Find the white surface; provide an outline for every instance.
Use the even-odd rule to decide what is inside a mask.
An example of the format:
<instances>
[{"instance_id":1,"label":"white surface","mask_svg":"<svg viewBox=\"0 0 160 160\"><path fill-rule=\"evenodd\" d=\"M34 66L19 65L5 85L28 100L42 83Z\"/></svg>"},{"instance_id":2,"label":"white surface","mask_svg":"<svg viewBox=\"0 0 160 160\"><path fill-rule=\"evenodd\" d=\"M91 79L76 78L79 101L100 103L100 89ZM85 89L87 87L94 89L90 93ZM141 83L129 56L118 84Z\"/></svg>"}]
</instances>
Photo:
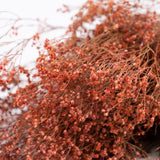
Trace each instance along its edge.
<instances>
[{"instance_id":1,"label":"white surface","mask_svg":"<svg viewBox=\"0 0 160 160\"><path fill-rule=\"evenodd\" d=\"M5 13L1 12L2 11L7 11L12 12L21 18L35 19L39 19L43 21L47 21L48 24L53 26L63 26L67 28L67 27L71 22L70 18L76 13L78 8L76 7L80 7L86 0L80 0L82 1L76 0L62 0L58 1L54 0L4 0L0 0L1 4L0 7L0 24L3 23L2 18L6 18L10 17L13 18L17 18L7 13ZM31 61L35 60L38 55L35 49L27 46L27 50L24 50L23 55L18 63L28 65ZM23 39L28 37L28 35L33 35L36 33L36 29L34 25L32 26L27 28L23 28L23 29L19 31L19 37ZM66 29L62 29L51 32L47 34L43 35L43 39L48 38L56 38L60 36L64 35ZM59 12L57 12L57 9L62 7L63 4L66 4L72 7L73 9L72 13L67 13L63 14ZM8 39L2 39L2 41L0 39L0 42L3 42L4 40L9 41L14 39L15 38L10 39L6 38ZM28 21L30 22L21 22L27 24L27 23L32 25L32 22ZM0 33L4 32L4 29L0 28ZM3 55L2 51L0 51L0 55Z\"/></svg>"},{"instance_id":2,"label":"white surface","mask_svg":"<svg viewBox=\"0 0 160 160\"><path fill-rule=\"evenodd\" d=\"M4 0L6 1L0 0L1 1L0 10L3 11L11 11L22 17L33 18L48 19L50 23L54 25L59 24L67 25L69 22L70 24L69 15L66 19L66 15L58 15L56 11L56 10L62 6L62 4L65 4L73 6L78 6L86 1L84 0L80 0L82 1L76 0L62 0L58 1L54 0Z\"/></svg>"}]
</instances>

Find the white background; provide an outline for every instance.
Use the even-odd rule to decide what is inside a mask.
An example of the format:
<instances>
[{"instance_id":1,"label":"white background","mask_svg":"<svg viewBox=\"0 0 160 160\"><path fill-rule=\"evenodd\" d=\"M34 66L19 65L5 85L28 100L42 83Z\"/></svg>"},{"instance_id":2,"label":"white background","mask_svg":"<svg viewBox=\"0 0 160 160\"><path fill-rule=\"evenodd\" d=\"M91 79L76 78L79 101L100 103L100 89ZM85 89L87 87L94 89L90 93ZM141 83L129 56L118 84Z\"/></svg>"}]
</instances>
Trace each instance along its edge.
<instances>
[{"instance_id":1,"label":"white background","mask_svg":"<svg viewBox=\"0 0 160 160\"><path fill-rule=\"evenodd\" d=\"M67 28L70 23L71 25L71 18L78 10L78 8L87 0L0 0L0 22L2 26L3 24L3 18L16 18L15 16L10 14L11 13L6 13L9 12L13 13L16 15L20 18L25 19L39 19L46 22L50 25L54 27L58 26L62 26L66 28L63 29L56 30L43 35L42 36L43 40L46 38L50 39L50 38L54 39L55 38L62 38L63 40L63 37L59 37L63 35L64 35ZM23 51L23 55L20 60L16 63L21 64L28 66L30 62L35 60L38 55L37 51L33 48L29 46L26 47L28 48ZM34 25L27 28L23 27L18 33L18 38L28 38L28 36L30 36L34 35L37 31L35 25ZM64 14L60 12L56 12L58 8L62 8L63 4L67 4L71 9L72 11ZM10 41L15 39L15 37L8 37L8 36L0 40L0 45L5 41ZM2 47L6 50L0 50L0 55L4 55L9 49L9 46L5 47ZM27 24L32 25L31 21L27 22L20 22L22 23ZM4 32L6 30L1 28L0 29L0 34Z\"/></svg>"}]
</instances>

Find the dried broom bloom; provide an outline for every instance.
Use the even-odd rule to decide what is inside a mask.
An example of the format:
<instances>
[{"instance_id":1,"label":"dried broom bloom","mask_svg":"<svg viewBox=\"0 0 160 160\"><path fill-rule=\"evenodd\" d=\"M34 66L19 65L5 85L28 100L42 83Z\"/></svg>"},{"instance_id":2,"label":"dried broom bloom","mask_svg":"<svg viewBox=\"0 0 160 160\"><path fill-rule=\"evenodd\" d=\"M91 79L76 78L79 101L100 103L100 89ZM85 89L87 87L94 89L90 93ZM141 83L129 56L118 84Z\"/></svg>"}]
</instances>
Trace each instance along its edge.
<instances>
[{"instance_id":1,"label":"dried broom bloom","mask_svg":"<svg viewBox=\"0 0 160 160\"><path fill-rule=\"evenodd\" d=\"M47 41L44 46L48 54L42 54L38 57L36 65L37 73L31 78L39 78L38 82L32 81L24 88L17 90L14 106L27 106L28 110L23 114L17 123L16 128L8 133L13 138L4 145L1 156L16 159L45 159L68 160L71 158L77 160L84 159L88 160L97 159L131 159L132 152L139 150L139 147L134 139L137 136L144 135L147 130L151 128L157 117L160 117L160 68L159 21L152 13L136 14L132 11L133 7L127 0L121 4L117 4L109 0L107 4L102 0L95 3L89 0L83 8L87 8L87 16L77 20L70 27L70 31L74 34L66 42L62 43L53 44ZM87 36L80 40L76 34L77 29L82 26L83 22L89 22L93 20L95 15L106 15L106 19L92 31L92 37ZM78 17L82 14L80 10ZM141 153L146 154L143 150ZM80 41L80 45L76 42ZM134 144L130 143L134 140Z\"/></svg>"}]
</instances>

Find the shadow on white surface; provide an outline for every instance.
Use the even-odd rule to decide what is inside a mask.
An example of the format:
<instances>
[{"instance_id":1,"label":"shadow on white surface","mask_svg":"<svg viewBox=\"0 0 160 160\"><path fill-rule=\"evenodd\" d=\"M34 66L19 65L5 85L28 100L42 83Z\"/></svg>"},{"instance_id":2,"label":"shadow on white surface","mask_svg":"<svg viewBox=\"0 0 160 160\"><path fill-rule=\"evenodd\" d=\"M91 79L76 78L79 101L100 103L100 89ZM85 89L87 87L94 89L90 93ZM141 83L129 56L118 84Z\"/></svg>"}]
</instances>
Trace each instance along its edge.
<instances>
[{"instance_id":1,"label":"shadow on white surface","mask_svg":"<svg viewBox=\"0 0 160 160\"><path fill-rule=\"evenodd\" d=\"M140 138L142 138L140 143L141 143L143 147L141 148L147 153L148 157L146 158L139 158L136 160L160 160L160 127L157 126L155 122L152 128L150 128L150 129L145 135Z\"/></svg>"}]
</instances>

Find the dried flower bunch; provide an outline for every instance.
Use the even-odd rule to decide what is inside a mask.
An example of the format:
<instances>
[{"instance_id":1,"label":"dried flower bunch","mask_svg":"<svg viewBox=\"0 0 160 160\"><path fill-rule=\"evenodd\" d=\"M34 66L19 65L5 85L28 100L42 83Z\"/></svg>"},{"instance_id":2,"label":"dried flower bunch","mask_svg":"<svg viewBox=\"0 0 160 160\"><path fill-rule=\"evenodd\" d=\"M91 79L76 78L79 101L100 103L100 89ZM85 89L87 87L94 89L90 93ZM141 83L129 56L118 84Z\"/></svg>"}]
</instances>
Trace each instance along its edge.
<instances>
[{"instance_id":1,"label":"dried flower bunch","mask_svg":"<svg viewBox=\"0 0 160 160\"><path fill-rule=\"evenodd\" d=\"M17 68L20 74L25 74L28 78L28 85L23 88L18 88L15 94L11 94L5 101L10 109L19 107L23 112L18 116L16 124L13 124L1 133L1 141L5 141L1 146L1 159L25 159L30 160L42 159L69 160L70 158L74 160L108 160L131 159L134 152L145 156L145 151L142 151L135 137L143 135L155 124L160 125L160 30L160 25L159 16L154 12L138 13L139 5L130 3L129 1L124 0L120 3L113 0L100 0L94 1L88 0L82 7L67 32L72 36L64 42L53 42L46 39L44 47L47 51L47 54L40 54L37 60L36 65L37 73L32 76L31 72L22 67ZM1 75L1 85L5 91L10 83L18 84L14 79L17 74L16 67L10 72L4 70L8 60L0 66L7 79L3 81ZM88 29L87 24L94 24L98 18L101 18L101 23L95 26L95 29ZM33 79L39 78L38 82ZM0 105L5 104L2 101ZM27 107L25 111L22 108Z\"/></svg>"}]
</instances>

